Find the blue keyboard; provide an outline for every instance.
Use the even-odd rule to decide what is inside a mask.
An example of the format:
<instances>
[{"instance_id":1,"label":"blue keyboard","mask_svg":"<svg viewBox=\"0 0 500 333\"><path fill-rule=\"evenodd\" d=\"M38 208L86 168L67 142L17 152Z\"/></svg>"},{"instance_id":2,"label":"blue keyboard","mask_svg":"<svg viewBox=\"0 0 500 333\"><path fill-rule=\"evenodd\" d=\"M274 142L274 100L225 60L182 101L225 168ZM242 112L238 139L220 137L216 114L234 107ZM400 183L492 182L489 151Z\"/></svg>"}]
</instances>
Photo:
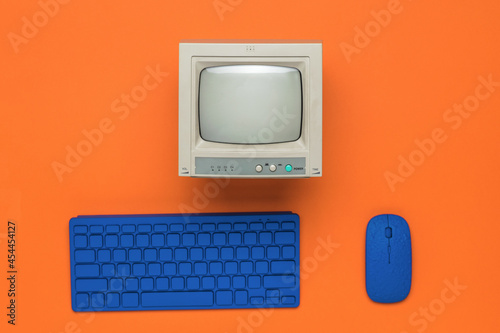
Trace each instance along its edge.
<instances>
[{"instance_id":1,"label":"blue keyboard","mask_svg":"<svg viewBox=\"0 0 500 333\"><path fill-rule=\"evenodd\" d=\"M79 216L70 220L71 285L72 297L72 307L74 311L103 311L189 309L215 309L269 307L298 307L299 299L299 216L289 212L270 213L167 215Z\"/></svg>"}]
</instances>

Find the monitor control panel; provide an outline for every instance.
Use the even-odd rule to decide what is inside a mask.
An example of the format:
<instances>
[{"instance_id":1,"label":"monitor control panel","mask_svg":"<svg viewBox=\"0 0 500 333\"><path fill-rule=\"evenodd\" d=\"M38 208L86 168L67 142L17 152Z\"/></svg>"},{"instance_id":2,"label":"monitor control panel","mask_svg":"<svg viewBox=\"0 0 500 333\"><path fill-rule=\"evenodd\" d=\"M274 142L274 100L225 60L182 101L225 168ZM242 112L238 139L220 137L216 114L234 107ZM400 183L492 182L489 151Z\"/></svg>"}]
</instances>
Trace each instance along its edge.
<instances>
[{"instance_id":1,"label":"monitor control panel","mask_svg":"<svg viewBox=\"0 0 500 333\"><path fill-rule=\"evenodd\" d=\"M298 175L304 175L306 172L305 158L301 157L285 158L219 158L195 157L195 175L214 175L229 176L233 175L248 176L257 178L260 176L275 176L284 177Z\"/></svg>"}]
</instances>

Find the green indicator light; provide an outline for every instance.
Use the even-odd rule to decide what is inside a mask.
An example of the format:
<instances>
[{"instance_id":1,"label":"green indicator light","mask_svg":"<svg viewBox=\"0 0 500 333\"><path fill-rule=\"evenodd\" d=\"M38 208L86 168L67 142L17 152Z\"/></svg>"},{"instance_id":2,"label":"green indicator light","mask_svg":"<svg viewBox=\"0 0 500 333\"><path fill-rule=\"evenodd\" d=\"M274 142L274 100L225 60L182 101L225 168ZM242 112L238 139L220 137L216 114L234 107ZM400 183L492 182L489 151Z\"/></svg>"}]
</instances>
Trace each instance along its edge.
<instances>
[{"instance_id":1,"label":"green indicator light","mask_svg":"<svg viewBox=\"0 0 500 333\"><path fill-rule=\"evenodd\" d=\"M291 172L292 170L292 166L289 164L288 163L285 167L285 169L287 172Z\"/></svg>"}]
</instances>

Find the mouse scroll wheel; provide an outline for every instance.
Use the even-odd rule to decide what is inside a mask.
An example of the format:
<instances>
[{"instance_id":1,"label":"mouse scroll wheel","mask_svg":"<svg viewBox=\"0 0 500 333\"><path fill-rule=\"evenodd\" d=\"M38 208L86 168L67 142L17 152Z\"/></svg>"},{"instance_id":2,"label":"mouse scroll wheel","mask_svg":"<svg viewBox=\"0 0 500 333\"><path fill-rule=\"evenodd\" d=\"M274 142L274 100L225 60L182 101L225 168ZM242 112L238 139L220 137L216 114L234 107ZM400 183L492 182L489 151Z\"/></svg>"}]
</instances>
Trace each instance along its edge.
<instances>
[{"instance_id":1,"label":"mouse scroll wheel","mask_svg":"<svg viewBox=\"0 0 500 333\"><path fill-rule=\"evenodd\" d=\"M385 237L388 238L392 238L392 228L390 227L386 227L385 230Z\"/></svg>"}]
</instances>

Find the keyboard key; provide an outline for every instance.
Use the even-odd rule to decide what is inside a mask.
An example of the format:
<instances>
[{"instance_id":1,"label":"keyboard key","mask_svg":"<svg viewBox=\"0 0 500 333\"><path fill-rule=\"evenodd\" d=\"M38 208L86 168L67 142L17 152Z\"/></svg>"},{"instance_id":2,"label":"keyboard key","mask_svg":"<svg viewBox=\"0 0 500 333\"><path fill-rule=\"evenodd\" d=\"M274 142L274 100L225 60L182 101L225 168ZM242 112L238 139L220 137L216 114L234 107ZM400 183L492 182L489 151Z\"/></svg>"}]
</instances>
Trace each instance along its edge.
<instances>
[{"instance_id":1,"label":"keyboard key","mask_svg":"<svg viewBox=\"0 0 500 333\"><path fill-rule=\"evenodd\" d=\"M209 265L209 270L210 274L222 274L222 263L220 262L211 262Z\"/></svg>"},{"instance_id":2,"label":"keyboard key","mask_svg":"<svg viewBox=\"0 0 500 333\"><path fill-rule=\"evenodd\" d=\"M153 289L154 282L152 278L142 278L141 281L141 289L144 291L149 290L153 290L154 288Z\"/></svg>"},{"instance_id":3,"label":"keyboard key","mask_svg":"<svg viewBox=\"0 0 500 333\"><path fill-rule=\"evenodd\" d=\"M190 223L186 225L186 231L198 231L200 230L200 226L201 225L197 224Z\"/></svg>"},{"instance_id":4,"label":"keyboard key","mask_svg":"<svg viewBox=\"0 0 500 333\"><path fill-rule=\"evenodd\" d=\"M156 247L160 247L165 245L165 238L163 234L153 234L151 238L151 240L152 246Z\"/></svg>"},{"instance_id":5,"label":"keyboard key","mask_svg":"<svg viewBox=\"0 0 500 333\"><path fill-rule=\"evenodd\" d=\"M283 251L283 258L286 259L291 259L295 257L295 247L293 246L283 246L282 253Z\"/></svg>"},{"instance_id":6,"label":"keyboard key","mask_svg":"<svg viewBox=\"0 0 500 333\"><path fill-rule=\"evenodd\" d=\"M248 279L248 287L252 289L257 289L261 287L261 280L260 276L249 276Z\"/></svg>"},{"instance_id":7,"label":"keyboard key","mask_svg":"<svg viewBox=\"0 0 500 333\"><path fill-rule=\"evenodd\" d=\"M99 265L95 264L80 264L75 266L75 273L77 277L99 277Z\"/></svg>"},{"instance_id":8,"label":"keyboard key","mask_svg":"<svg viewBox=\"0 0 500 333\"><path fill-rule=\"evenodd\" d=\"M156 261L157 259L157 253L156 249L145 249L144 252L144 260L147 261Z\"/></svg>"},{"instance_id":9,"label":"keyboard key","mask_svg":"<svg viewBox=\"0 0 500 333\"><path fill-rule=\"evenodd\" d=\"M98 235L91 235L89 238L89 246L92 247L97 248L102 247L103 243L103 239L102 236Z\"/></svg>"},{"instance_id":10,"label":"keyboard key","mask_svg":"<svg viewBox=\"0 0 500 333\"><path fill-rule=\"evenodd\" d=\"M272 243L272 233L270 232L261 232L259 235L259 240L260 244L262 244L267 245Z\"/></svg>"},{"instance_id":11,"label":"keyboard key","mask_svg":"<svg viewBox=\"0 0 500 333\"><path fill-rule=\"evenodd\" d=\"M182 244L185 246L191 246L195 245L195 234L192 233L182 234Z\"/></svg>"},{"instance_id":12,"label":"keyboard key","mask_svg":"<svg viewBox=\"0 0 500 333\"><path fill-rule=\"evenodd\" d=\"M295 229L295 223L293 222L282 222L282 229L293 229L291 230Z\"/></svg>"},{"instance_id":13,"label":"keyboard key","mask_svg":"<svg viewBox=\"0 0 500 333\"><path fill-rule=\"evenodd\" d=\"M144 276L146 273L146 268L145 264L141 263L136 263L132 265L133 273L133 275L138 276Z\"/></svg>"},{"instance_id":14,"label":"keyboard key","mask_svg":"<svg viewBox=\"0 0 500 333\"><path fill-rule=\"evenodd\" d=\"M139 280L136 278L127 278L125 281L125 286L126 290L131 291L133 291L138 290L139 286Z\"/></svg>"},{"instance_id":15,"label":"keyboard key","mask_svg":"<svg viewBox=\"0 0 500 333\"><path fill-rule=\"evenodd\" d=\"M136 243L138 247L145 247L149 246L149 235L145 234L138 234L136 237Z\"/></svg>"},{"instance_id":16,"label":"keyboard key","mask_svg":"<svg viewBox=\"0 0 500 333\"><path fill-rule=\"evenodd\" d=\"M101 225L94 225L90 226L90 233L93 234L102 234L104 230L103 226Z\"/></svg>"},{"instance_id":17,"label":"keyboard key","mask_svg":"<svg viewBox=\"0 0 500 333\"><path fill-rule=\"evenodd\" d=\"M217 280L217 287L220 289L229 289L230 287L230 278L227 276L219 276Z\"/></svg>"},{"instance_id":18,"label":"keyboard key","mask_svg":"<svg viewBox=\"0 0 500 333\"><path fill-rule=\"evenodd\" d=\"M250 230L262 230L263 228L263 223L259 222L253 222L251 223L250 224Z\"/></svg>"},{"instance_id":19,"label":"keyboard key","mask_svg":"<svg viewBox=\"0 0 500 333\"><path fill-rule=\"evenodd\" d=\"M76 290L80 292L89 292L102 291L106 291L108 287L107 284L107 280L105 279L76 279Z\"/></svg>"},{"instance_id":20,"label":"keyboard key","mask_svg":"<svg viewBox=\"0 0 500 333\"><path fill-rule=\"evenodd\" d=\"M229 231L233 228L232 227L230 223L219 223L218 226L218 230L223 231Z\"/></svg>"},{"instance_id":21,"label":"keyboard key","mask_svg":"<svg viewBox=\"0 0 500 333\"><path fill-rule=\"evenodd\" d=\"M104 294L102 293L96 293L91 295L91 303L92 307L96 308L100 308L104 307Z\"/></svg>"},{"instance_id":22,"label":"keyboard key","mask_svg":"<svg viewBox=\"0 0 500 333\"><path fill-rule=\"evenodd\" d=\"M87 232L87 226L79 225L75 226L74 226L73 230L75 234L86 234Z\"/></svg>"},{"instance_id":23,"label":"keyboard key","mask_svg":"<svg viewBox=\"0 0 500 333\"><path fill-rule=\"evenodd\" d=\"M202 230L205 231L215 231L216 227L216 225L212 223L206 223L202 224Z\"/></svg>"},{"instance_id":24,"label":"keyboard key","mask_svg":"<svg viewBox=\"0 0 500 333\"><path fill-rule=\"evenodd\" d=\"M151 276L157 276L161 275L161 264L159 263L152 263L148 265L148 275Z\"/></svg>"},{"instance_id":25,"label":"keyboard key","mask_svg":"<svg viewBox=\"0 0 500 333\"><path fill-rule=\"evenodd\" d=\"M103 249L105 250L98 250L98 261L101 262L110 262L111 260L111 251L109 250Z\"/></svg>"},{"instance_id":26,"label":"keyboard key","mask_svg":"<svg viewBox=\"0 0 500 333\"><path fill-rule=\"evenodd\" d=\"M182 292L148 292L142 293L141 297L142 305L146 307L181 307L204 306L213 306L213 291L184 291Z\"/></svg>"},{"instance_id":27,"label":"keyboard key","mask_svg":"<svg viewBox=\"0 0 500 333\"><path fill-rule=\"evenodd\" d=\"M154 231L157 232L166 232L168 229L166 224L155 224L154 227Z\"/></svg>"},{"instance_id":28,"label":"keyboard key","mask_svg":"<svg viewBox=\"0 0 500 333\"><path fill-rule=\"evenodd\" d=\"M185 248L176 248L174 254L175 252L175 260L178 261L183 261L187 260L188 256L188 250Z\"/></svg>"},{"instance_id":29,"label":"keyboard key","mask_svg":"<svg viewBox=\"0 0 500 333\"><path fill-rule=\"evenodd\" d=\"M184 228L182 224L171 224L170 227L170 231L175 232L181 232L185 229Z\"/></svg>"},{"instance_id":30,"label":"keyboard key","mask_svg":"<svg viewBox=\"0 0 500 333\"><path fill-rule=\"evenodd\" d=\"M167 246L178 246L180 243L180 235L178 234L167 234L166 240L167 244Z\"/></svg>"},{"instance_id":31,"label":"keyboard key","mask_svg":"<svg viewBox=\"0 0 500 333\"><path fill-rule=\"evenodd\" d=\"M225 248L221 248L221 259L228 260L230 260L234 258L234 249L231 247L223 247Z\"/></svg>"},{"instance_id":32,"label":"keyboard key","mask_svg":"<svg viewBox=\"0 0 500 333\"><path fill-rule=\"evenodd\" d=\"M244 305L248 304L248 292L245 290L239 290L234 292L234 298L235 304L240 305Z\"/></svg>"},{"instance_id":33,"label":"keyboard key","mask_svg":"<svg viewBox=\"0 0 500 333\"><path fill-rule=\"evenodd\" d=\"M294 275L268 275L264 277L263 281L265 289L266 288L291 288L295 287L295 281L296 279Z\"/></svg>"},{"instance_id":34,"label":"keyboard key","mask_svg":"<svg viewBox=\"0 0 500 333\"><path fill-rule=\"evenodd\" d=\"M218 255L218 249L216 248L207 248L205 254L206 254L205 256L207 260L217 260L219 256Z\"/></svg>"},{"instance_id":35,"label":"keyboard key","mask_svg":"<svg viewBox=\"0 0 500 333\"><path fill-rule=\"evenodd\" d=\"M122 232L127 233L134 233L136 229L135 225L123 225L122 228Z\"/></svg>"},{"instance_id":36,"label":"keyboard key","mask_svg":"<svg viewBox=\"0 0 500 333\"><path fill-rule=\"evenodd\" d=\"M129 257L129 261L134 262L138 262L142 261L142 251L139 249L131 249L128 251Z\"/></svg>"},{"instance_id":37,"label":"keyboard key","mask_svg":"<svg viewBox=\"0 0 500 333\"><path fill-rule=\"evenodd\" d=\"M217 291L216 294L216 304L219 305L232 305L232 291Z\"/></svg>"},{"instance_id":38,"label":"keyboard key","mask_svg":"<svg viewBox=\"0 0 500 333\"><path fill-rule=\"evenodd\" d=\"M180 277L174 277L171 279L172 289L176 290L180 290L184 289L184 278Z\"/></svg>"},{"instance_id":39,"label":"keyboard key","mask_svg":"<svg viewBox=\"0 0 500 333\"><path fill-rule=\"evenodd\" d=\"M121 228L117 225L107 225L106 228L106 233L111 234L115 234L119 233L120 229Z\"/></svg>"},{"instance_id":40,"label":"keyboard key","mask_svg":"<svg viewBox=\"0 0 500 333\"><path fill-rule=\"evenodd\" d=\"M159 290L168 290L169 286L168 278L160 277L162 278L157 278L156 282L158 291Z\"/></svg>"},{"instance_id":41,"label":"keyboard key","mask_svg":"<svg viewBox=\"0 0 500 333\"><path fill-rule=\"evenodd\" d=\"M126 251L122 249L117 249L113 251L113 260L117 262L125 262L126 260Z\"/></svg>"},{"instance_id":42,"label":"keyboard key","mask_svg":"<svg viewBox=\"0 0 500 333\"><path fill-rule=\"evenodd\" d=\"M272 289L270 290L266 290L266 298L273 297L279 297L280 295L279 289Z\"/></svg>"},{"instance_id":43,"label":"keyboard key","mask_svg":"<svg viewBox=\"0 0 500 333\"><path fill-rule=\"evenodd\" d=\"M170 249L160 249L159 254L160 261L171 261L173 257L173 251Z\"/></svg>"},{"instance_id":44,"label":"keyboard key","mask_svg":"<svg viewBox=\"0 0 500 333\"><path fill-rule=\"evenodd\" d=\"M124 247L133 247L134 245L134 239L133 235L127 234L123 234L125 235L121 235L120 240L121 238L121 246Z\"/></svg>"},{"instance_id":45,"label":"keyboard key","mask_svg":"<svg viewBox=\"0 0 500 333\"><path fill-rule=\"evenodd\" d=\"M164 275L171 276L176 275L176 271L177 271L175 263L165 263L164 266Z\"/></svg>"},{"instance_id":46,"label":"keyboard key","mask_svg":"<svg viewBox=\"0 0 500 333\"><path fill-rule=\"evenodd\" d=\"M213 235L214 241L214 245L218 246L225 245L226 243L226 234L224 233L214 233L214 237Z\"/></svg>"},{"instance_id":47,"label":"keyboard key","mask_svg":"<svg viewBox=\"0 0 500 333\"><path fill-rule=\"evenodd\" d=\"M75 253L75 261L78 263L90 263L95 261L95 251L93 250L76 250Z\"/></svg>"},{"instance_id":48,"label":"keyboard key","mask_svg":"<svg viewBox=\"0 0 500 333\"><path fill-rule=\"evenodd\" d=\"M203 275L207 274L207 264L203 262L198 262L194 264L194 273L197 275Z\"/></svg>"},{"instance_id":49,"label":"keyboard key","mask_svg":"<svg viewBox=\"0 0 500 333\"><path fill-rule=\"evenodd\" d=\"M256 273L261 274L263 274L268 273L269 269L268 266L268 262L266 261L257 261L256 264Z\"/></svg>"},{"instance_id":50,"label":"keyboard key","mask_svg":"<svg viewBox=\"0 0 500 333\"><path fill-rule=\"evenodd\" d=\"M277 222L267 222L266 225L266 229L269 230L275 230L279 229L279 223Z\"/></svg>"},{"instance_id":51,"label":"keyboard key","mask_svg":"<svg viewBox=\"0 0 500 333\"><path fill-rule=\"evenodd\" d=\"M267 249L267 257L270 259L279 259L280 256L279 251L279 247L275 246L269 246Z\"/></svg>"},{"instance_id":52,"label":"keyboard key","mask_svg":"<svg viewBox=\"0 0 500 333\"><path fill-rule=\"evenodd\" d=\"M187 287L187 289L199 289L200 287L200 279L197 277L188 277L186 281Z\"/></svg>"},{"instance_id":53,"label":"keyboard key","mask_svg":"<svg viewBox=\"0 0 500 333\"><path fill-rule=\"evenodd\" d=\"M233 279L233 288L241 289L245 288L245 277L243 276L234 276Z\"/></svg>"},{"instance_id":54,"label":"keyboard key","mask_svg":"<svg viewBox=\"0 0 500 333\"><path fill-rule=\"evenodd\" d=\"M118 293L108 293L106 296L106 306L112 308L116 308L120 306L120 294Z\"/></svg>"},{"instance_id":55,"label":"keyboard key","mask_svg":"<svg viewBox=\"0 0 500 333\"><path fill-rule=\"evenodd\" d=\"M130 276L130 264L118 264L117 267L117 276L124 276L122 277Z\"/></svg>"},{"instance_id":56,"label":"keyboard key","mask_svg":"<svg viewBox=\"0 0 500 333\"><path fill-rule=\"evenodd\" d=\"M244 261L240 263L240 270L242 274L249 274L253 273L253 263L250 261Z\"/></svg>"},{"instance_id":57,"label":"keyboard key","mask_svg":"<svg viewBox=\"0 0 500 333\"><path fill-rule=\"evenodd\" d=\"M89 302L89 298L88 294L84 293L77 293L76 296L76 307L79 308L87 308L90 306Z\"/></svg>"},{"instance_id":58,"label":"keyboard key","mask_svg":"<svg viewBox=\"0 0 500 333\"><path fill-rule=\"evenodd\" d=\"M287 231L285 232L276 232L275 235L275 243L278 244L293 244L295 241L295 232L291 231Z\"/></svg>"},{"instance_id":59,"label":"keyboard key","mask_svg":"<svg viewBox=\"0 0 500 333\"><path fill-rule=\"evenodd\" d=\"M147 224L139 224L137 227L138 232L142 233L146 233L151 232L152 228L151 225Z\"/></svg>"},{"instance_id":60,"label":"keyboard key","mask_svg":"<svg viewBox=\"0 0 500 333\"><path fill-rule=\"evenodd\" d=\"M74 246L77 248L83 248L87 247L87 236L83 235L78 235L74 237Z\"/></svg>"},{"instance_id":61,"label":"keyboard key","mask_svg":"<svg viewBox=\"0 0 500 333\"><path fill-rule=\"evenodd\" d=\"M228 237L228 241L229 245L240 245L242 241L242 237L241 233L229 233Z\"/></svg>"},{"instance_id":62,"label":"keyboard key","mask_svg":"<svg viewBox=\"0 0 500 333\"><path fill-rule=\"evenodd\" d=\"M244 235L244 244L247 245L253 245L257 243L257 233L253 232L246 232Z\"/></svg>"},{"instance_id":63,"label":"keyboard key","mask_svg":"<svg viewBox=\"0 0 500 333\"><path fill-rule=\"evenodd\" d=\"M249 248L247 247L237 247L236 250L236 257L238 260L247 259L249 258Z\"/></svg>"},{"instance_id":64,"label":"keyboard key","mask_svg":"<svg viewBox=\"0 0 500 333\"><path fill-rule=\"evenodd\" d=\"M123 307L137 307L139 303L139 295L138 293L128 292L122 294L122 299Z\"/></svg>"},{"instance_id":65,"label":"keyboard key","mask_svg":"<svg viewBox=\"0 0 500 333\"><path fill-rule=\"evenodd\" d=\"M198 234L198 245L204 246L205 245L210 245L210 234L206 233L202 233Z\"/></svg>"},{"instance_id":66,"label":"keyboard key","mask_svg":"<svg viewBox=\"0 0 500 333\"><path fill-rule=\"evenodd\" d=\"M238 223L234 223L233 230L243 231L248 229L246 228L248 228L247 223L243 223L237 222Z\"/></svg>"},{"instance_id":67,"label":"keyboard key","mask_svg":"<svg viewBox=\"0 0 500 333\"><path fill-rule=\"evenodd\" d=\"M116 272L115 271L115 265L113 264L103 264L102 267L102 273L104 277L110 277L115 276Z\"/></svg>"},{"instance_id":68,"label":"keyboard key","mask_svg":"<svg viewBox=\"0 0 500 333\"><path fill-rule=\"evenodd\" d=\"M123 279L119 278L113 278L109 280L109 290L116 291L121 291L123 288Z\"/></svg>"},{"instance_id":69,"label":"keyboard key","mask_svg":"<svg viewBox=\"0 0 500 333\"><path fill-rule=\"evenodd\" d=\"M271 305L279 305L279 298L277 297L269 297L267 298L266 299L266 304Z\"/></svg>"},{"instance_id":70,"label":"keyboard key","mask_svg":"<svg viewBox=\"0 0 500 333\"><path fill-rule=\"evenodd\" d=\"M194 261L198 261L202 260L203 256L203 249L201 248L191 248L190 251L190 259Z\"/></svg>"},{"instance_id":71,"label":"keyboard key","mask_svg":"<svg viewBox=\"0 0 500 333\"><path fill-rule=\"evenodd\" d=\"M271 273L276 274L280 274L287 273L287 274L291 273L295 273L295 262L293 261L272 261L271 264Z\"/></svg>"},{"instance_id":72,"label":"keyboard key","mask_svg":"<svg viewBox=\"0 0 500 333\"><path fill-rule=\"evenodd\" d=\"M264 298L262 297L251 297L250 300L251 304L254 305L262 305L264 302Z\"/></svg>"},{"instance_id":73,"label":"keyboard key","mask_svg":"<svg viewBox=\"0 0 500 333\"><path fill-rule=\"evenodd\" d=\"M260 247L253 247L252 250L252 259L263 259L265 255L265 249L266 248L258 246Z\"/></svg>"},{"instance_id":74,"label":"keyboard key","mask_svg":"<svg viewBox=\"0 0 500 333\"><path fill-rule=\"evenodd\" d=\"M202 288L205 289L214 289L215 287L215 278L213 277L203 277L202 280Z\"/></svg>"},{"instance_id":75,"label":"keyboard key","mask_svg":"<svg viewBox=\"0 0 500 333\"><path fill-rule=\"evenodd\" d=\"M226 274L233 275L238 273L238 263L234 261L230 261L225 263L225 270L224 270Z\"/></svg>"},{"instance_id":76,"label":"keyboard key","mask_svg":"<svg viewBox=\"0 0 500 333\"><path fill-rule=\"evenodd\" d=\"M295 302L295 297L293 296L283 296L281 300L283 304L294 304Z\"/></svg>"},{"instance_id":77,"label":"keyboard key","mask_svg":"<svg viewBox=\"0 0 500 333\"><path fill-rule=\"evenodd\" d=\"M187 262L182 262L178 264L179 268L179 275L191 275L192 268L191 263Z\"/></svg>"}]
</instances>

